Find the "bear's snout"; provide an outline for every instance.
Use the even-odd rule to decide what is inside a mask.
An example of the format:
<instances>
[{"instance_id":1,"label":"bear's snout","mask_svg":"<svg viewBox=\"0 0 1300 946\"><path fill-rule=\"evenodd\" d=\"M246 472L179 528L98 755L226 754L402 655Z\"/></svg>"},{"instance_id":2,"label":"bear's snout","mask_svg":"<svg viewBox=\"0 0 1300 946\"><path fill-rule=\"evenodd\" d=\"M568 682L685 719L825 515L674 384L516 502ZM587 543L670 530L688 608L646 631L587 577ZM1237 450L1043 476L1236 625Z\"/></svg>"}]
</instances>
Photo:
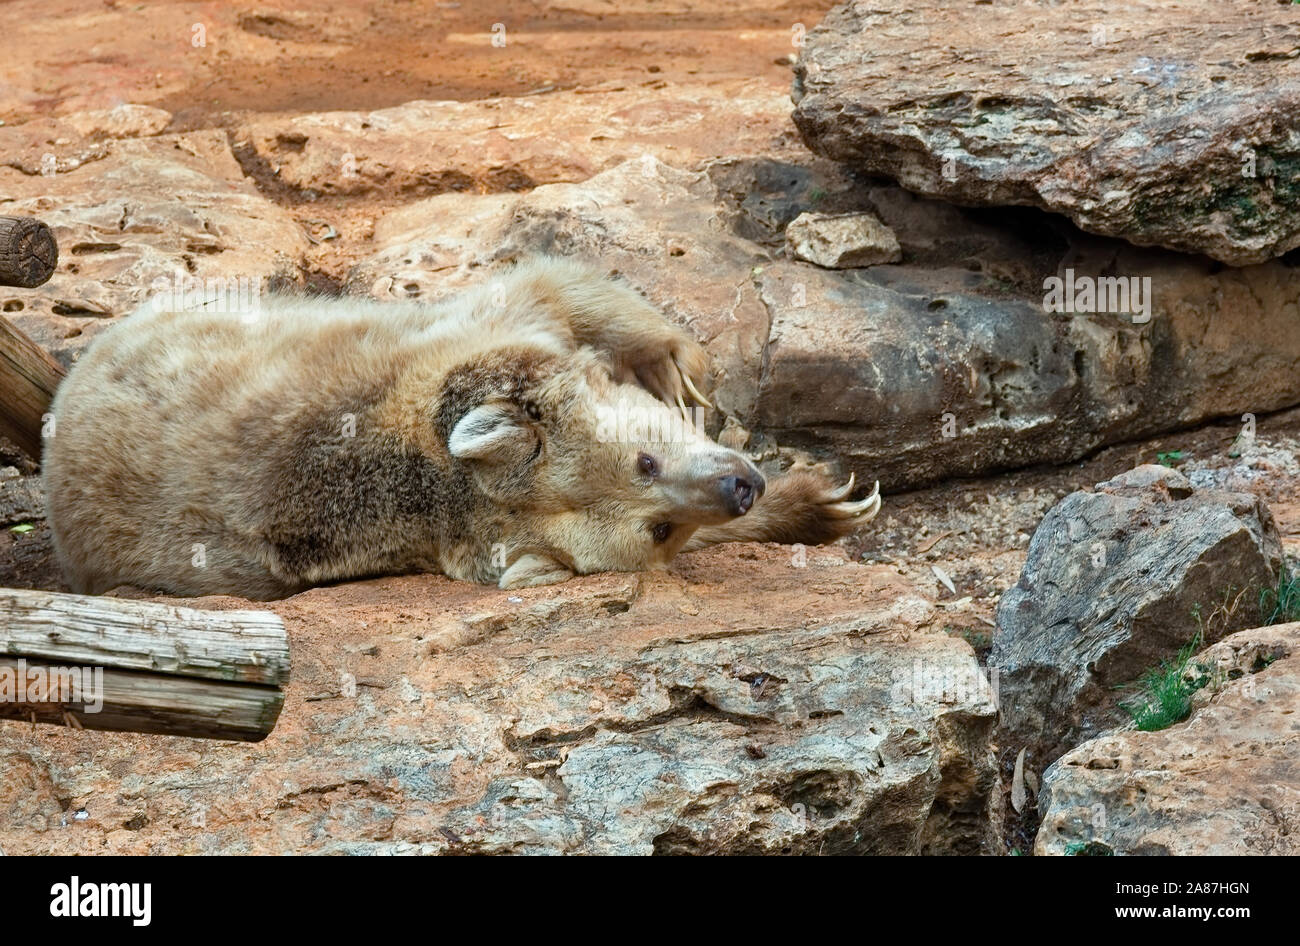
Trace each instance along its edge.
<instances>
[{"instance_id":1,"label":"bear's snout","mask_svg":"<svg viewBox=\"0 0 1300 946\"><path fill-rule=\"evenodd\" d=\"M764 492L765 482L762 476L756 470L748 476L738 476L734 475L723 477L720 482L724 504L730 513L735 516L744 515Z\"/></svg>"}]
</instances>

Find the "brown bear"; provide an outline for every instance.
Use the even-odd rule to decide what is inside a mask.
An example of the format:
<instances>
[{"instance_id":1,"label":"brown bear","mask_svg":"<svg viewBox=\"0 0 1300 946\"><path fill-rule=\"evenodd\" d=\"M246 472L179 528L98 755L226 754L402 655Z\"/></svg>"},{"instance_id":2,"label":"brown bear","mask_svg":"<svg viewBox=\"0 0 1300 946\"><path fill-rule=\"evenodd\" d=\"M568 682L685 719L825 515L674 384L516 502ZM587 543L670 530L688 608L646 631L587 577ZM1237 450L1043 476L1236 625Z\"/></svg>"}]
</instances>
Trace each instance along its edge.
<instances>
[{"instance_id":1,"label":"brown bear","mask_svg":"<svg viewBox=\"0 0 1300 946\"><path fill-rule=\"evenodd\" d=\"M148 305L94 341L57 392L43 463L50 521L59 558L73 590L93 594L126 583L177 595L231 594L258 599L281 597L327 581L420 570L511 588L561 581L575 574L661 567L680 550L745 540L816 544L840 537L873 517L880 507L878 490L859 502L810 471L785 475L769 485L749 459L712 441L687 420L686 399L705 404L706 355L698 344L623 283L570 261L541 259L517 265L506 276L438 304L271 296L255 312L169 311Z\"/></svg>"}]
</instances>

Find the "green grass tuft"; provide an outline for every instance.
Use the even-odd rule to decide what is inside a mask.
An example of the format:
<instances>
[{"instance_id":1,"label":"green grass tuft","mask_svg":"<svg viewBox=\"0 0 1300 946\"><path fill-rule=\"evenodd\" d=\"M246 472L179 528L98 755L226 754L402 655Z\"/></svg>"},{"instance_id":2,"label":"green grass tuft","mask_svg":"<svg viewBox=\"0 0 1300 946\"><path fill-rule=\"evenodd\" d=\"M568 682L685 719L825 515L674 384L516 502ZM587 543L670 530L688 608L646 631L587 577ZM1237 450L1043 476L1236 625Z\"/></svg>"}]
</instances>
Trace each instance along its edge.
<instances>
[{"instance_id":1,"label":"green grass tuft","mask_svg":"<svg viewBox=\"0 0 1300 946\"><path fill-rule=\"evenodd\" d=\"M1296 574L1285 561L1280 570L1277 587L1264 589L1261 593L1260 600L1263 624L1270 625L1300 621L1300 574Z\"/></svg>"},{"instance_id":2,"label":"green grass tuft","mask_svg":"<svg viewBox=\"0 0 1300 946\"><path fill-rule=\"evenodd\" d=\"M1091 840L1089 841L1074 841L1067 843L1063 853L1067 856L1114 856L1114 851L1110 846L1100 841Z\"/></svg>"},{"instance_id":3,"label":"green grass tuft","mask_svg":"<svg viewBox=\"0 0 1300 946\"><path fill-rule=\"evenodd\" d=\"M1183 647L1173 661L1162 661L1159 666L1148 671L1143 678L1144 693L1137 700L1119 704L1133 719L1137 728L1143 731L1158 731L1186 719L1190 712L1191 695L1209 682L1208 675L1198 666L1195 674L1186 673L1192 657L1201 647L1204 633L1198 631L1191 641Z\"/></svg>"}]
</instances>

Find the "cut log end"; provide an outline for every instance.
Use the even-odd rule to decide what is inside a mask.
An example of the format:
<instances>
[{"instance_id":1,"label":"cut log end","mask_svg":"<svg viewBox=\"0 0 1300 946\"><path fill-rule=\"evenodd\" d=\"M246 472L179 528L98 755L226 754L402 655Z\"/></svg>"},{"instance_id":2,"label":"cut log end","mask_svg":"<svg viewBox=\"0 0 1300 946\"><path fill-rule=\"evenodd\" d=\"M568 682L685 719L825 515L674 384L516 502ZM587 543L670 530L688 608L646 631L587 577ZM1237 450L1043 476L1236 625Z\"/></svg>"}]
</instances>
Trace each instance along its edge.
<instances>
[{"instance_id":1,"label":"cut log end","mask_svg":"<svg viewBox=\"0 0 1300 946\"><path fill-rule=\"evenodd\" d=\"M0 285L28 288L38 287L50 279L57 265L58 255L57 242L51 229L44 223L33 218L19 217L0 217Z\"/></svg>"}]
</instances>

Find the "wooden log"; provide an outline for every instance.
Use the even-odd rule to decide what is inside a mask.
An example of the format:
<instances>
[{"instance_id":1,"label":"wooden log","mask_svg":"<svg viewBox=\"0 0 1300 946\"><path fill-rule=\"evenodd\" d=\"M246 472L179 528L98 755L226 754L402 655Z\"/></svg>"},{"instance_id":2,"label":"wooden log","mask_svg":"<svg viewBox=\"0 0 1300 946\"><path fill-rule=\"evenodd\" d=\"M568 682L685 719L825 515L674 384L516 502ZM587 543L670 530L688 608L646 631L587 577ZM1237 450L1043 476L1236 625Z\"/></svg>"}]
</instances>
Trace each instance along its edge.
<instances>
[{"instance_id":1,"label":"wooden log","mask_svg":"<svg viewBox=\"0 0 1300 946\"><path fill-rule=\"evenodd\" d=\"M0 716L87 728L259 742L271 732L282 706L290 668L289 645L283 624L275 614L262 611L206 611L161 603L0 588Z\"/></svg>"},{"instance_id":2,"label":"wooden log","mask_svg":"<svg viewBox=\"0 0 1300 946\"><path fill-rule=\"evenodd\" d=\"M62 367L39 346L0 315L0 434L39 462L41 456L43 421L55 391L65 373Z\"/></svg>"},{"instance_id":3,"label":"wooden log","mask_svg":"<svg viewBox=\"0 0 1300 946\"><path fill-rule=\"evenodd\" d=\"M23 684L24 699L0 699L0 720L4 718L89 729L253 742L262 740L272 731L283 705L284 691L264 686L215 682L198 678L100 668L84 668L93 674L79 692L73 692L69 670L83 671L73 665L54 665L0 656L0 679L33 681L56 680L61 690L53 700L40 693L37 699L30 698L31 683Z\"/></svg>"},{"instance_id":4,"label":"wooden log","mask_svg":"<svg viewBox=\"0 0 1300 946\"><path fill-rule=\"evenodd\" d=\"M25 217L0 216L0 285L34 289L48 281L57 266L58 252L56 239L48 226L37 219Z\"/></svg>"}]
</instances>

